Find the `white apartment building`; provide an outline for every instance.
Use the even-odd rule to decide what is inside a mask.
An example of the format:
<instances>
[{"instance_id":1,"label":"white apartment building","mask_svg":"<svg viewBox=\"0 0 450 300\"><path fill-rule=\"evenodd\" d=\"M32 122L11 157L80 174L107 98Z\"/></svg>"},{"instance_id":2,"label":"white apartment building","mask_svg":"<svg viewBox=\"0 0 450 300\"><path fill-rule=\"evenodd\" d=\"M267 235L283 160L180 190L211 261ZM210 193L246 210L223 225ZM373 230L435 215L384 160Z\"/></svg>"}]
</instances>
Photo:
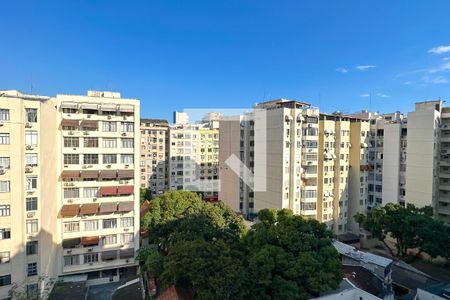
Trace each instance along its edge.
<instances>
[{"instance_id":1,"label":"white apartment building","mask_svg":"<svg viewBox=\"0 0 450 300\"><path fill-rule=\"evenodd\" d=\"M105 92L89 92L88 96L64 95L45 97L23 94L17 91L0 91L0 228L1 232L0 251L3 255L0 264L0 299L7 298L12 282L24 288L30 297L38 293L40 298L45 297L58 276L78 274L102 282L119 276L120 271L136 266L134 259L138 244L139 215L138 186L133 183L139 176L139 170L134 167L134 162L139 160L139 147L135 148L139 139L139 132L135 117L139 115L139 101L120 98L120 94Z\"/></svg>"},{"instance_id":2,"label":"white apartment building","mask_svg":"<svg viewBox=\"0 0 450 300\"><path fill-rule=\"evenodd\" d=\"M168 190L169 183L168 170L169 144L169 125L166 120L152 119L141 119L140 127L141 133L141 157L140 161L141 183L141 187L148 188L153 196L159 195Z\"/></svg>"}]
</instances>

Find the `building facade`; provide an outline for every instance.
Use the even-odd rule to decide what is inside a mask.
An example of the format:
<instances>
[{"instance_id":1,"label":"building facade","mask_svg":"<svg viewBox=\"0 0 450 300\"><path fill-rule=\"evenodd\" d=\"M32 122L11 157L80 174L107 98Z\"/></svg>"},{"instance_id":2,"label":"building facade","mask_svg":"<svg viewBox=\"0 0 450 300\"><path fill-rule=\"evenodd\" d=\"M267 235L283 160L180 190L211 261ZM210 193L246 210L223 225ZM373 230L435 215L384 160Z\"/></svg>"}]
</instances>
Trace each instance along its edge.
<instances>
[{"instance_id":1,"label":"building facade","mask_svg":"<svg viewBox=\"0 0 450 300\"><path fill-rule=\"evenodd\" d=\"M140 179L141 187L148 188L153 196L159 195L168 190L169 185L168 170L169 144L169 125L166 120L150 119L141 119L140 125L141 135L141 151L140 168L141 175Z\"/></svg>"},{"instance_id":2,"label":"building facade","mask_svg":"<svg viewBox=\"0 0 450 300\"><path fill-rule=\"evenodd\" d=\"M83 275L88 279L109 280L125 268L136 266L134 259L138 246L139 202L135 196L139 195L138 188L133 182L139 178L139 170L133 166L139 159L139 147L135 148L139 139L139 132L135 117L139 115L139 100L121 99L119 93L89 92L88 96L60 95L53 97L43 97L23 94L17 91L1 91L0 96L0 174L1 228L0 251L3 255L0 266L0 298L7 298L12 282L24 289L29 296L38 294L44 298L58 276L71 275Z\"/></svg>"}]
</instances>

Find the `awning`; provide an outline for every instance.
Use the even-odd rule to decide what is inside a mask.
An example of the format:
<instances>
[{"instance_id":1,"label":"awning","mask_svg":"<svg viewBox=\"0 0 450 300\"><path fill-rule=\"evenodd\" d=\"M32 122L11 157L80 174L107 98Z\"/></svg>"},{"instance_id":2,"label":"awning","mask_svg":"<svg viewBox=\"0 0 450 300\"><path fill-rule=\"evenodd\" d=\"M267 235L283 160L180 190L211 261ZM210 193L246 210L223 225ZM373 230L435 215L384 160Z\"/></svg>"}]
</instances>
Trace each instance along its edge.
<instances>
[{"instance_id":1,"label":"awning","mask_svg":"<svg viewBox=\"0 0 450 300\"><path fill-rule=\"evenodd\" d=\"M119 107L119 111L122 112L134 112L134 107L131 105L120 105Z\"/></svg>"},{"instance_id":2,"label":"awning","mask_svg":"<svg viewBox=\"0 0 450 300\"><path fill-rule=\"evenodd\" d=\"M84 246L94 246L99 244L99 237L97 236L91 236L89 237L82 237L81 240L81 244Z\"/></svg>"},{"instance_id":3,"label":"awning","mask_svg":"<svg viewBox=\"0 0 450 300\"><path fill-rule=\"evenodd\" d=\"M122 195L133 194L134 192L134 186L130 185L125 185L123 186L119 186L118 189L117 194Z\"/></svg>"},{"instance_id":4,"label":"awning","mask_svg":"<svg viewBox=\"0 0 450 300\"><path fill-rule=\"evenodd\" d=\"M73 217L77 215L79 211L79 205L77 204L72 204L70 205L63 205L61 209L60 213L63 218L66 217Z\"/></svg>"},{"instance_id":5,"label":"awning","mask_svg":"<svg viewBox=\"0 0 450 300\"><path fill-rule=\"evenodd\" d=\"M128 212L133 211L134 207L134 202L132 201L122 201L124 202L119 202L118 208L118 212Z\"/></svg>"},{"instance_id":6,"label":"awning","mask_svg":"<svg viewBox=\"0 0 450 300\"><path fill-rule=\"evenodd\" d=\"M65 108L72 109L76 109L78 108L78 104L74 102L63 102L62 104L61 102L60 108L65 109Z\"/></svg>"},{"instance_id":7,"label":"awning","mask_svg":"<svg viewBox=\"0 0 450 300\"><path fill-rule=\"evenodd\" d=\"M75 238L71 239L67 239L63 240L62 245L64 249L69 249L74 248L79 245L80 245L80 238Z\"/></svg>"},{"instance_id":8,"label":"awning","mask_svg":"<svg viewBox=\"0 0 450 300\"><path fill-rule=\"evenodd\" d=\"M117 251L115 250L110 250L112 251L107 251L101 252L101 257L103 261L106 260L113 260L117 258Z\"/></svg>"},{"instance_id":9,"label":"awning","mask_svg":"<svg viewBox=\"0 0 450 300\"><path fill-rule=\"evenodd\" d=\"M117 187L115 186L107 186L103 187L100 187L99 194L100 197L107 196L117 195Z\"/></svg>"},{"instance_id":10,"label":"awning","mask_svg":"<svg viewBox=\"0 0 450 300\"><path fill-rule=\"evenodd\" d=\"M81 122L81 126L86 127L98 127L98 121L96 120L82 120Z\"/></svg>"},{"instance_id":11,"label":"awning","mask_svg":"<svg viewBox=\"0 0 450 300\"><path fill-rule=\"evenodd\" d=\"M102 203L100 207L99 212L101 214L109 214L117 212L117 203L115 202L113 203Z\"/></svg>"},{"instance_id":12,"label":"awning","mask_svg":"<svg viewBox=\"0 0 450 300\"><path fill-rule=\"evenodd\" d=\"M79 120L65 119L64 118L61 122L61 126L72 126L77 127L79 124Z\"/></svg>"},{"instance_id":13,"label":"awning","mask_svg":"<svg viewBox=\"0 0 450 300\"><path fill-rule=\"evenodd\" d=\"M104 105L101 105L101 111L111 111L115 112L117 110L117 106L113 104L108 104Z\"/></svg>"},{"instance_id":14,"label":"awning","mask_svg":"<svg viewBox=\"0 0 450 300\"><path fill-rule=\"evenodd\" d=\"M80 209L79 214L82 215L90 215L97 214L99 209L99 204L97 203L90 203L86 204L83 204Z\"/></svg>"},{"instance_id":15,"label":"awning","mask_svg":"<svg viewBox=\"0 0 450 300\"><path fill-rule=\"evenodd\" d=\"M128 249L120 250L119 253L120 260L121 259L133 258L135 253L135 249L134 248L130 248Z\"/></svg>"},{"instance_id":16,"label":"awning","mask_svg":"<svg viewBox=\"0 0 450 300\"><path fill-rule=\"evenodd\" d=\"M117 171L115 170L103 170L101 171L100 172L100 179L113 179L117 178Z\"/></svg>"},{"instance_id":17,"label":"awning","mask_svg":"<svg viewBox=\"0 0 450 300\"><path fill-rule=\"evenodd\" d=\"M134 170L119 170L118 173L118 178L121 179L133 179L134 177Z\"/></svg>"},{"instance_id":18,"label":"awning","mask_svg":"<svg viewBox=\"0 0 450 300\"><path fill-rule=\"evenodd\" d=\"M81 171L81 178L86 179L97 179L98 177L98 171L94 170L88 170L84 171Z\"/></svg>"},{"instance_id":19,"label":"awning","mask_svg":"<svg viewBox=\"0 0 450 300\"><path fill-rule=\"evenodd\" d=\"M81 109L96 110L98 109L98 105L97 104L87 103L82 103L81 105Z\"/></svg>"},{"instance_id":20,"label":"awning","mask_svg":"<svg viewBox=\"0 0 450 300\"><path fill-rule=\"evenodd\" d=\"M63 171L61 174L61 178L65 179L70 178L79 178L80 176L80 172L78 171Z\"/></svg>"}]
</instances>

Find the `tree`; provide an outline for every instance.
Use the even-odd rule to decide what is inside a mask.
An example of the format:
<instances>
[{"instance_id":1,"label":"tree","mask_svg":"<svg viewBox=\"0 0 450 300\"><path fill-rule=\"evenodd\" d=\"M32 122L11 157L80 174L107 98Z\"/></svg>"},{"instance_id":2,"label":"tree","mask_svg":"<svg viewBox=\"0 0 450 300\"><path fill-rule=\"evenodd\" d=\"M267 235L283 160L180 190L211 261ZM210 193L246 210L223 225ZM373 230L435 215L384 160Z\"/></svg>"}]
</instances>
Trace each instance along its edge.
<instances>
[{"instance_id":1,"label":"tree","mask_svg":"<svg viewBox=\"0 0 450 300\"><path fill-rule=\"evenodd\" d=\"M407 255L407 250L417 248L420 252L424 251L433 256L441 255L445 257L445 250L439 250L443 247L448 249L449 245L449 240L448 229L440 222L433 219L432 207L428 207L418 208L411 204L404 207L398 204L390 203L383 207L379 206L371 210L367 215L359 214L355 215L355 220L365 229L369 231L387 247L393 256L404 257ZM396 240L396 253L390 248L386 242L387 234ZM435 234L442 232L443 236L439 237Z\"/></svg>"},{"instance_id":2,"label":"tree","mask_svg":"<svg viewBox=\"0 0 450 300\"><path fill-rule=\"evenodd\" d=\"M251 294L257 299L306 299L317 296L322 292L336 288L342 279L341 261L338 253L332 245L332 233L326 229L326 225L322 224L315 220L308 220L298 216L294 216L290 210L262 210L258 215L260 222L254 225L244 240L249 258L249 274L253 282Z\"/></svg>"},{"instance_id":3,"label":"tree","mask_svg":"<svg viewBox=\"0 0 450 300\"><path fill-rule=\"evenodd\" d=\"M140 204L142 204L147 200L151 200L152 198L152 196L150 190L146 188L140 188Z\"/></svg>"}]
</instances>

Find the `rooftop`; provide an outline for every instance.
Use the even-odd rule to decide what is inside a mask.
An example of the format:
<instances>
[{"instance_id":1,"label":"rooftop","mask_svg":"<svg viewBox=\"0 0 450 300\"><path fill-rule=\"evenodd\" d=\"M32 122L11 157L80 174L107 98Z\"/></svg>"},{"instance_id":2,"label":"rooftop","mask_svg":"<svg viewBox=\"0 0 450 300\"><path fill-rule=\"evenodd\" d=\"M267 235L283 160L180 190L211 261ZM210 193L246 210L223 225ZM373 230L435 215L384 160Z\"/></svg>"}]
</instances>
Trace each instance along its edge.
<instances>
[{"instance_id":1,"label":"rooftop","mask_svg":"<svg viewBox=\"0 0 450 300\"><path fill-rule=\"evenodd\" d=\"M380 266L384 268L392 264L393 260L377 255L370 253L363 252L358 250L354 247L343 243L336 240L334 240L333 245L340 254L353 258L353 259L373 264Z\"/></svg>"}]
</instances>

